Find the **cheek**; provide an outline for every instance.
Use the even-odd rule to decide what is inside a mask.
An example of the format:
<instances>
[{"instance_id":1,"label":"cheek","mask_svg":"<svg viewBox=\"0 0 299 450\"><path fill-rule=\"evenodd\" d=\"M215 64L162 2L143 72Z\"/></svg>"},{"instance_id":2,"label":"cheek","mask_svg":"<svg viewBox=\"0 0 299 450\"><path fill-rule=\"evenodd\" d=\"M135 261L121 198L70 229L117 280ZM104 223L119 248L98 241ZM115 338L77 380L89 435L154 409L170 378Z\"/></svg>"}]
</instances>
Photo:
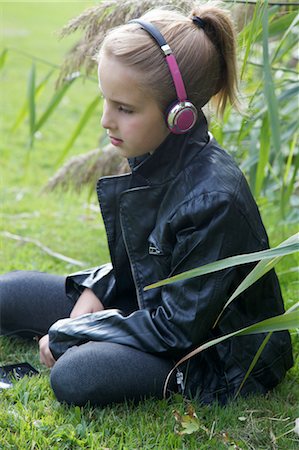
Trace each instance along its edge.
<instances>
[{"instance_id":1,"label":"cheek","mask_svg":"<svg viewBox=\"0 0 299 450\"><path fill-rule=\"evenodd\" d=\"M132 139L140 134L140 124L138 120L130 120L130 122L126 124L125 131L127 137Z\"/></svg>"},{"instance_id":2,"label":"cheek","mask_svg":"<svg viewBox=\"0 0 299 450\"><path fill-rule=\"evenodd\" d=\"M146 120L139 118L133 118L128 122L127 122L125 130L126 135L132 139L132 138L137 141L144 139L144 138L149 132L149 127L146 121Z\"/></svg>"}]
</instances>

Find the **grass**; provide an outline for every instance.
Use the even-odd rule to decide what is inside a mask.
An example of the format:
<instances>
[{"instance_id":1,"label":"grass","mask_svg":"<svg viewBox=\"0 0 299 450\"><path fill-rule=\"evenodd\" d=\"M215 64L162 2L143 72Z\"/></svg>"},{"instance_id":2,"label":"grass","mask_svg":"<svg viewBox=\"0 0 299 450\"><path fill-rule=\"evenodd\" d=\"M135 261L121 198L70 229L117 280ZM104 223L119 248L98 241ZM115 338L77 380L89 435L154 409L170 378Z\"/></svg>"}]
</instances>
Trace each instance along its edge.
<instances>
[{"instance_id":1,"label":"grass","mask_svg":"<svg viewBox=\"0 0 299 450\"><path fill-rule=\"evenodd\" d=\"M0 391L0 450L71 449L225 449L229 448L290 450L298 447L298 438L292 430L298 412L299 396L298 341L293 333L294 347L297 365L289 371L284 382L268 395L238 400L224 408L216 404L209 406L194 405L201 426L192 435L180 435L175 432L176 423L173 411L185 412L188 404L179 395L164 401L146 400L137 405L127 403L104 408L68 407L57 403L49 385L49 370L40 365L36 344L13 338L0 338L0 364L28 361L40 370L40 375L17 382L12 389ZM93 2L37 2L33 3L1 2L3 28L2 45L9 47L8 57L1 74L1 229L14 234L35 239L54 250L92 266L109 260L103 225L96 207L97 201L94 193L90 199L85 188L80 195L72 192L43 193L42 189L49 177L54 173L59 153L68 139L81 112L96 92L96 84L89 81L76 82L36 140L34 148L28 152L29 127L26 121L13 134L10 130L26 97L27 81L32 61L20 52L27 52L59 65L65 50L72 44L70 39L59 42L52 33ZM1 235L0 273L18 269L41 270L65 275L76 270L76 266L52 257L34 244L17 241ZM295 257L291 256L282 260L277 268L287 308L297 300L298 279L293 269L297 266ZM295 232L295 227L277 221L276 212L268 206L261 209L269 232L271 243L275 245ZM96 114L72 149L72 155L97 147L99 135L99 118ZM41 80L50 69L44 64L36 60L37 79ZM51 93L48 87L40 96L46 106Z\"/></svg>"}]
</instances>

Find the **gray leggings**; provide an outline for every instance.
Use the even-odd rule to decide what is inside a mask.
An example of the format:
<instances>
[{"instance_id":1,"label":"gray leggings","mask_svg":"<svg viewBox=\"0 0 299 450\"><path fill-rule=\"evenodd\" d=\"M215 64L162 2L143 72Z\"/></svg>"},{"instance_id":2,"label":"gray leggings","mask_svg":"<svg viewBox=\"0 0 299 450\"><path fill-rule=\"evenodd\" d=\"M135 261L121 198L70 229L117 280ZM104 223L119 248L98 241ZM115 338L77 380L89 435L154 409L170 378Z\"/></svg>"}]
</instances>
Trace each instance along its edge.
<instances>
[{"instance_id":1,"label":"gray leggings","mask_svg":"<svg viewBox=\"0 0 299 450\"><path fill-rule=\"evenodd\" d=\"M165 379L173 364L172 360L160 357L118 344L102 342L89 342L80 346L75 346L71 348L59 359L51 370L50 380L54 393L59 401L81 406L88 402L94 405L104 405L115 402L121 402L126 399L137 401L143 398L151 396L161 398ZM0 335L12 334L30 338L47 334L49 327L60 318L68 317L73 307L73 303L65 294L64 286L65 278L60 276L37 272L16 271L0 276ZM173 379L170 386L174 391L175 385Z\"/></svg>"}]
</instances>

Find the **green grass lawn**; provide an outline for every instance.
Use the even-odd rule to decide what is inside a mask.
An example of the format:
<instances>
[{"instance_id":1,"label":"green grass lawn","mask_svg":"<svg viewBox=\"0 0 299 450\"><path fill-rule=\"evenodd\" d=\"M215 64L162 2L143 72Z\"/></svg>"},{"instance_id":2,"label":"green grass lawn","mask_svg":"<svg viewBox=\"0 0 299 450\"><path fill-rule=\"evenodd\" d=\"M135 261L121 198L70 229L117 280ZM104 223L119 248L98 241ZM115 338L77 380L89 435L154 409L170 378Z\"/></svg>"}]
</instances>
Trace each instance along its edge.
<instances>
[{"instance_id":1,"label":"green grass lawn","mask_svg":"<svg viewBox=\"0 0 299 450\"><path fill-rule=\"evenodd\" d=\"M69 407L60 404L56 401L49 385L49 370L39 364L37 344L13 338L0 338L0 364L28 361L40 370L39 376L17 382L12 389L0 391L0 449L32 450L61 449L223 449L231 448L292 450L299 447L298 437L293 431L295 418L299 416L299 399L298 338L292 333L297 364L289 372L284 382L265 397L257 396L246 399L238 399L224 408L217 405L207 406L193 405L198 416L197 429L192 435L180 435L175 432L176 423L174 413L187 411L188 405L180 395L164 401L146 400L137 405L128 404L114 405L105 408ZM97 92L96 82L85 80L76 82L46 125L38 135L33 149L28 150L29 129L27 120L12 134L11 128L26 98L28 76L33 61L24 54L30 54L55 64L60 64L64 53L71 45L75 38L59 41L54 34L71 18L94 3L90 1L65 2L1 2L2 48L9 47L7 59L1 73L1 167L1 232L34 239L55 251L93 266L107 261L109 257L103 225L96 207L97 202L95 194L89 197L87 188L80 193L68 192L43 193L42 189L51 175L55 172L58 158L82 111ZM33 243L17 241L1 233L0 273L20 269L39 270L62 274L78 270L76 266L49 255ZM293 255L284 259L277 267L287 308L296 302L298 291L298 279L293 270L297 261ZM295 233L296 227L279 222L274 212L268 207L262 213L269 232L271 244L275 245ZM73 155L95 148L100 135L99 110L71 149ZM37 113L38 117L50 99L55 79L54 75L49 86L41 93ZM41 81L51 67L36 59L36 79Z\"/></svg>"}]
</instances>

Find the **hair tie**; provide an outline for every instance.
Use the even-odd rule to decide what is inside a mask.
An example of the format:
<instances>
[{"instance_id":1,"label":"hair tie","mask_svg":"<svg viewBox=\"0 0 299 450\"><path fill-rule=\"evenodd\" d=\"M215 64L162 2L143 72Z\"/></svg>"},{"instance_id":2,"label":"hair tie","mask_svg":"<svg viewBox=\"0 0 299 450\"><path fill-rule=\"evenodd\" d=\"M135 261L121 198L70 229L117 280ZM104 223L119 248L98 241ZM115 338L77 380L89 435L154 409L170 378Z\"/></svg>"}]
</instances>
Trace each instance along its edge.
<instances>
[{"instance_id":1,"label":"hair tie","mask_svg":"<svg viewBox=\"0 0 299 450\"><path fill-rule=\"evenodd\" d=\"M204 20L197 16L193 16L192 19L193 23L195 23L199 28L204 29L206 25L206 22Z\"/></svg>"}]
</instances>

